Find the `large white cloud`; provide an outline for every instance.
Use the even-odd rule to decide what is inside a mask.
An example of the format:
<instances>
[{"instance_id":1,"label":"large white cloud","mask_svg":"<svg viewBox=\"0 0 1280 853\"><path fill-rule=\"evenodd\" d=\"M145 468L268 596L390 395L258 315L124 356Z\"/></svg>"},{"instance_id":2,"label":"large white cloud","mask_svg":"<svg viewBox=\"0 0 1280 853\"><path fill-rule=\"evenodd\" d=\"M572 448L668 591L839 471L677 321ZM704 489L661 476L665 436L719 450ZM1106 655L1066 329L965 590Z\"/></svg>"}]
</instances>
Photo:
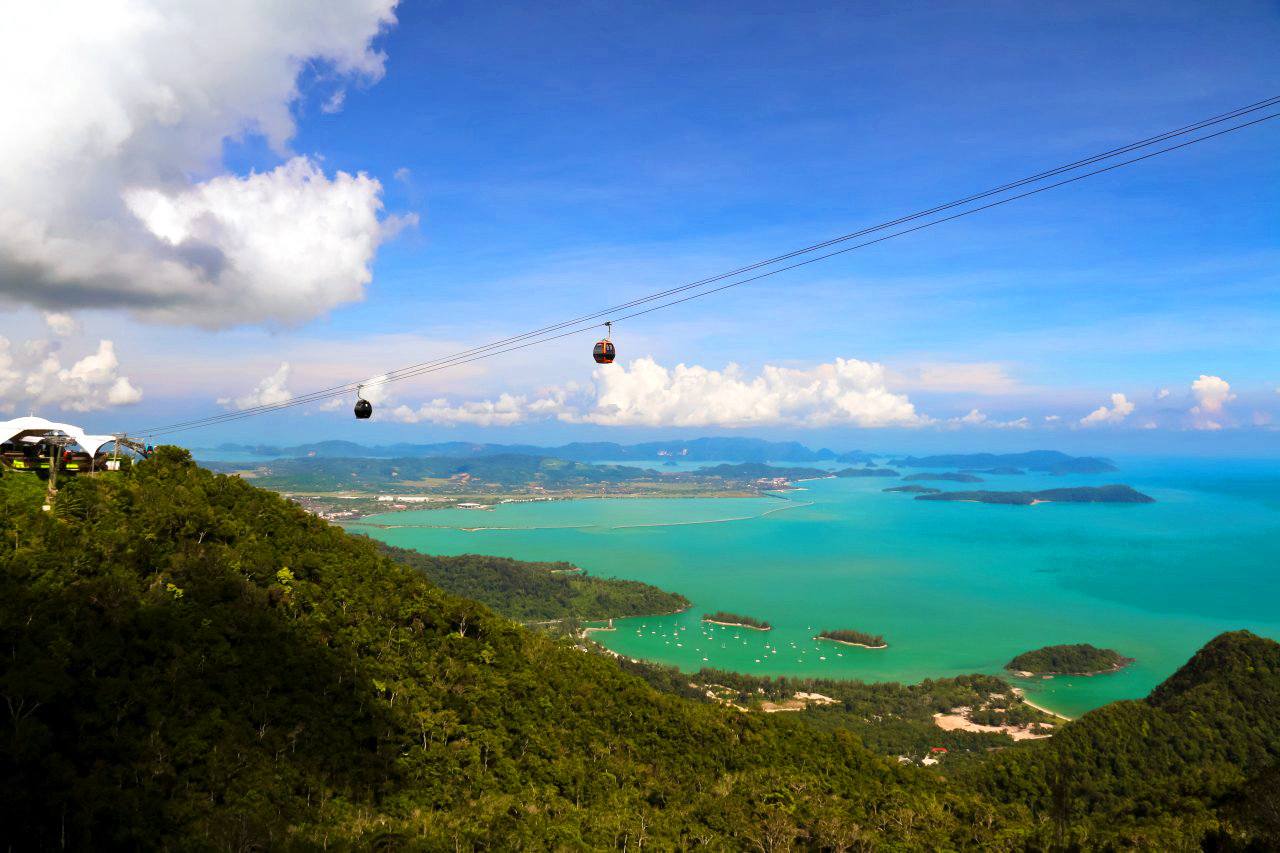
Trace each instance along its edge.
<instances>
[{"instance_id":1,"label":"large white cloud","mask_svg":"<svg viewBox=\"0 0 1280 853\"><path fill-rule=\"evenodd\" d=\"M650 358L638 358L627 367L599 368L595 373L595 406L586 412L561 414L563 420L608 425L674 426L691 427L716 425L730 427L773 424L788 424L814 427L844 424L863 427L914 426L924 422L907 397L887 390L883 365L852 359L840 359L807 370L765 366L758 376L748 377L734 364L722 371L680 364L669 370Z\"/></svg>"},{"instance_id":2,"label":"large white cloud","mask_svg":"<svg viewBox=\"0 0 1280 853\"><path fill-rule=\"evenodd\" d=\"M60 344L50 339L28 341L16 350L7 338L0 336L0 411L12 413L22 404L34 410L41 407L55 407L67 411L84 412L102 409L111 406L136 404L142 401L144 395L128 378L119 374L119 363L112 340L101 340L96 351L65 367L59 355Z\"/></svg>"},{"instance_id":3,"label":"large white cloud","mask_svg":"<svg viewBox=\"0 0 1280 853\"><path fill-rule=\"evenodd\" d=\"M1221 429L1225 405L1236 397L1231 392L1229 383L1220 377L1203 374L1190 385L1197 404L1191 409L1194 426L1198 429L1214 430Z\"/></svg>"},{"instance_id":4,"label":"large white cloud","mask_svg":"<svg viewBox=\"0 0 1280 853\"><path fill-rule=\"evenodd\" d=\"M638 358L625 367L619 364L595 370L592 387L567 386L549 389L533 397L505 394L496 400L454 403L439 398L416 408L401 406L390 414L399 421L509 425L540 417L555 417L566 422L616 426L735 427L781 425L813 427L843 425L862 427L915 426L928 423L905 395L893 393L886 386L883 365L845 358L805 370L766 365L758 376L747 376L733 364L722 371L681 364L669 369L648 358Z\"/></svg>"},{"instance_id":5,"label":"large white cloud","mask_svg":"<svg viewBox=\"0 0 1280 853\"><path fill-rule=\"evenodd\" d=\"M0 136L0 295L42 307L125 306L148 318L213 326L259 321L298 322L361 295L377 245L396 224L379 220L381 184L365 175L327 174L310 158L295 156L274 170L242 177L218 174L224 140L260 133L282 155L293 130L298 74L306 66L333 86L380 77L384 57L370 49L370 40L393 21L394 0L271 0L190 0L177 4L154 0L46 1L11 4L0 32L0 112L8 130Z\"/></svg>"},{"instance_id":6,"label":"large white cloud","mask_svg":"<svg viewBox=\"0 0 1280 853\"><path fill-rule=\"evenodd\" d=\"M1111 406L1104 405L1100 406L1080 420L1080 424L1087 427L1108 424L1118 424L1124 421L1135 409L1135 404L1127 400L1125 394L1116 392L1110 395Z\"/></svg>"}]
</instances>

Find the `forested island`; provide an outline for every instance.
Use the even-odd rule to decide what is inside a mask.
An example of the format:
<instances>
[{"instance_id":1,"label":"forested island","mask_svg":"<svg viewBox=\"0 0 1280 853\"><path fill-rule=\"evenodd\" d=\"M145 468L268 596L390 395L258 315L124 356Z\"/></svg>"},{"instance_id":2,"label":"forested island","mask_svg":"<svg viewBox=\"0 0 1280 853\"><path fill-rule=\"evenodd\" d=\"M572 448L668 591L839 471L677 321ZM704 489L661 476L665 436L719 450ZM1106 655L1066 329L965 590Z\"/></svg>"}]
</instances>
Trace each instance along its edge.
<instances>
[{"instance_id":1,"label":"forested island","mask_svg":"<svg viewBox=\"0 0 1280 853\"><path fill-rule=\"evenodd\" d=\"M747 628L752 630L769 631L773 626L768 622L751 617L722 611L702 615L702 621L726 626Z\"/></svg>"},{"instance_id":2,"label":"forested island","mask_svg":"<svg viewBox=\"0 0 1280 853\"><path fill-rule=\"evenodd\" d=\"M983 478L977 476L972 474L957 472L941 472L939 473L919 473L905 476L901 479L908 482L915 481L948 481L970 483L984 482Z\"/></svg>"},{"instance_id":3,"label":"forested island","mask_svg":"<svg viewBox=\"0 0 1280 853\"><path fill-rule=\"evenodd\" d=\"M1082 487L1050 489L1032 492L1028 491L966 491L944 492L917 496L915 500L957 501L1015 505L1030 505L1046 502L1085 503L1153 503L1154 499L1126 485L1109 485L1098 487Z\"/></svg>"},{"instance_id":4,"label":"forested island","mask_svg":"<svg viewBox=\"0 0 1280 853\"><path fill-rule=\"evenodd\" d=\"M938 494L943 491L940 489L917 485L908 485L886 488L881 491L892 493L929 494Z\"/></svg>"},{"instance_id":5,"label":"forested island","mask_svg":"<svg viewBox=\"0 0 1280 853\"><path fill-rule=\"evenodd\" d=\"M938 467L968 469L1023 468L1057 475L1103 473L1118 470L1111 460L1098 457L1073 457L1057 451L1039 450L1020 453L1002 454L983 453L969 454L949 454L920 457L907 457L890 461L890 465L898 467Z\"/></svg>"},{"instance_id":6,"label":"forested island","mask_svg":"<svg viewBox=\"0 0 1280 853\"><path fill-rule=\"evenodd\" d=\"M829 640L847 645L864 647L870 649L881 649L889 647L882 635L866 633L861 631L849 629L839 629L835 630L823 630L813 639L820 640Z\"/></svg>"},{"instance_id":7,"label":"forested island","mask_svg":"<svg viewBox=\"0 0 1280 853\"><path fill-rule=\"evenodd\" d=\"M1008 671L1041 675L1091 675L1115 672L1135 662L1133 658L1124 657L1114 650L1098 648L1090 644L1068 644L1050 646L1018 655L1005 666Z\"/></svg>"},{"instance_id":8,"label":"forested island","mask_svg":"<svg viewBox=\"0 0 1280 853\"><path fill-rule=\"evenodd\" d=\"M784 719L660 693L652 685L664 681L683 694L697 680L679 672L635 677L641 666L593 652L589 644L530 631L479 602L449 594L424 575L269 491L199 468L178 448L162 447L137 466L67 481L48 504L45 483L0 468L0 688L6 733L0 740L0 850L620 849L643 838L648 849L794 850L1280 850L1274 795L1280 783L1280 644L1244 631L1221 634L1142 700L1113 703L1053 729L1055 737L1015 745L999 733L940 730L933 721L965 704L982 720L1037 721L1000 678L969 676L908 686L714 676L736 701L807 697L815 706ZM950 746L942 774L900 763L897 757Z\"/></svg>"},{"instance_id":9,"label":"forested island","mask_svg":"<svg viewBox=\"0 0 1280 853\"><path fill-rule=\"evenodd\" d=\"M846 468L833 472L836 477L843 478L884 477L895 477L899 476L899 472L890 468L886 468L864 467L865 468Z\"/></svg>"}]
</instances>

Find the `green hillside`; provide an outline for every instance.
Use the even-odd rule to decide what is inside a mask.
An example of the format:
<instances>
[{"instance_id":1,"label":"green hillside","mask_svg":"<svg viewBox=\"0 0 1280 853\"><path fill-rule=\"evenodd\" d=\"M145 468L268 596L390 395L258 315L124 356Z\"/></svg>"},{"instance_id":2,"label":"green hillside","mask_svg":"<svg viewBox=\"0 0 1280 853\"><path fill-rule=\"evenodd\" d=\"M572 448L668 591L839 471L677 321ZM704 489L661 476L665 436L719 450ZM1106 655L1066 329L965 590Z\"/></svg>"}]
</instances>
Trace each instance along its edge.
<instances>
[{"instance_id":1,"label":"green hillside","mask_svg":"<svg viewBox=\"0 0 1280 853\"><path fill-rule=\"evenodd\" d=\"M0 689L9 719L0 746L0 833L6 849L282 849L286 848L553 849L677 848L702 842L737 850L766 839L894 839L929 848L977 845L1013 829L1002 812L926 773L901 770L867 752L851 734L821 734L792 721L741 713L659 694L603 656L586 654L494 615L478 603L443 594L416 571L379 556L371 542L343 534L267 491L196 468L182 452L167 448L125 476L75 480L59 496L57 512L45 514L19 477L2 477L4 554L0 559Z\"/></svg>"},{"instance_id":2,"label":"green hillside","mask_svg":"<svg viewBox=\"0 0 1280 853\"><path fill-rule=\"evenodd\" d=\"M342 850L633 850L1048 850L1061 837L1088 848L1096 838L1129 849L1198 849L1205 838L1221 849L1274 848L1263 806L1280 742L1280 646L1244 633L1218 638L1145 702L1117 703L1065 727L1051 741L1008 749L956 779L875 756L833 715L827 727L663 695L607 657L526 629L475 602L444 593L422 572L380 555L372 542L327 525L274 494L194 466L184 452L163 447L154 458L120 474L69 481L48 513L34 479L0 474L0 845L3 849Z\"/></svg>"}]
</instances>

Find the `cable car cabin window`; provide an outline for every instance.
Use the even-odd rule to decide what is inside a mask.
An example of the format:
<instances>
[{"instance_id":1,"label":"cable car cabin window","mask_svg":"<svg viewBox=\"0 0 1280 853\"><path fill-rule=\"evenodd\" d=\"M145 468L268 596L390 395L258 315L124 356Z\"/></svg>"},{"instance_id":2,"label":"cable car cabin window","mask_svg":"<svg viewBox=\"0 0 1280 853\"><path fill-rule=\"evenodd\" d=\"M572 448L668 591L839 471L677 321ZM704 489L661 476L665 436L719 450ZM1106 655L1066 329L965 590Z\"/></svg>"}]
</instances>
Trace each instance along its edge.
<instances>
[{"instance_id":1,"label":"cable car cabin window","mask_svg":"<svg viewBox=\"0 0 1280 853\"><path fill-rule=\"evenodd\" d=\"M615 360L616 354L615 348L612 342L608 341L600 341L595 346L593 353L594 360L598 363L605 364L611 363Z\"/></svg>"}]
</instances>

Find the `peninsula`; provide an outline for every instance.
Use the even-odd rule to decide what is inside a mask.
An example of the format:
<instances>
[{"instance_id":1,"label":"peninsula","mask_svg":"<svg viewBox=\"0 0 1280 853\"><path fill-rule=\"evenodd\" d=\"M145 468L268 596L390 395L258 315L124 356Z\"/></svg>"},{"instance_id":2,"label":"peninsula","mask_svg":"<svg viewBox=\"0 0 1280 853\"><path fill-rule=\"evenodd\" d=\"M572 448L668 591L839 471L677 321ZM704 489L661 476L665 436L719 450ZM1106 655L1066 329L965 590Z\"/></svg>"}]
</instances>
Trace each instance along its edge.
<instances>
[{"instance_id":1,"label":"peninsula","mask_svg":"<svg viewBox=\"0 0 1280 853\"><path fill-rule=\"evenodd\" d=\"M854 646L872 649L883 649L889 646L882 635L875 635L852 629L840 629L838 630L823 630L813 639L818 640L826 640L850 646Z\"/></svg>"},{"instance_id":2,"label":"peninsula","mask_svg":"<svg viewBox=\"0 0 1280 853\"><path fill-rule=\"evenodd\" d=\"M1092 675L1115 672L1135 662L1133 658L1124 657L1112 649L1101 649L1089 644L1065 644L1045 647L1018 655L1005 665L1006 669L1017 674L1034 675Z\"/></svg>"},{"instance_id":3,"label":"peninsula","mask_svg":"<svg viewBox=\"0 0 1280 853\"><path fill-rule=\"evenodd\" d=\"M1099 487L1083 487L1051 489L1033 492L1025 491L957 491L917 495L916 500L975 502L994 504L1027 505L1048 502L1081 503L1153 503L1154 499L1126 485L1110 485Z\"/></svg>"},{"instance_id":4,"label":"peninsula","mask_svg":"<svg viewBox=\"0 0 1280 853\"><path fill-rule=\"evenodd\" d=\"M772 625L768 622L751 617L722 611L703 615L701 621L731 627L736 627L762 631L772 630Z\"/></svg>"}]
</instances>

